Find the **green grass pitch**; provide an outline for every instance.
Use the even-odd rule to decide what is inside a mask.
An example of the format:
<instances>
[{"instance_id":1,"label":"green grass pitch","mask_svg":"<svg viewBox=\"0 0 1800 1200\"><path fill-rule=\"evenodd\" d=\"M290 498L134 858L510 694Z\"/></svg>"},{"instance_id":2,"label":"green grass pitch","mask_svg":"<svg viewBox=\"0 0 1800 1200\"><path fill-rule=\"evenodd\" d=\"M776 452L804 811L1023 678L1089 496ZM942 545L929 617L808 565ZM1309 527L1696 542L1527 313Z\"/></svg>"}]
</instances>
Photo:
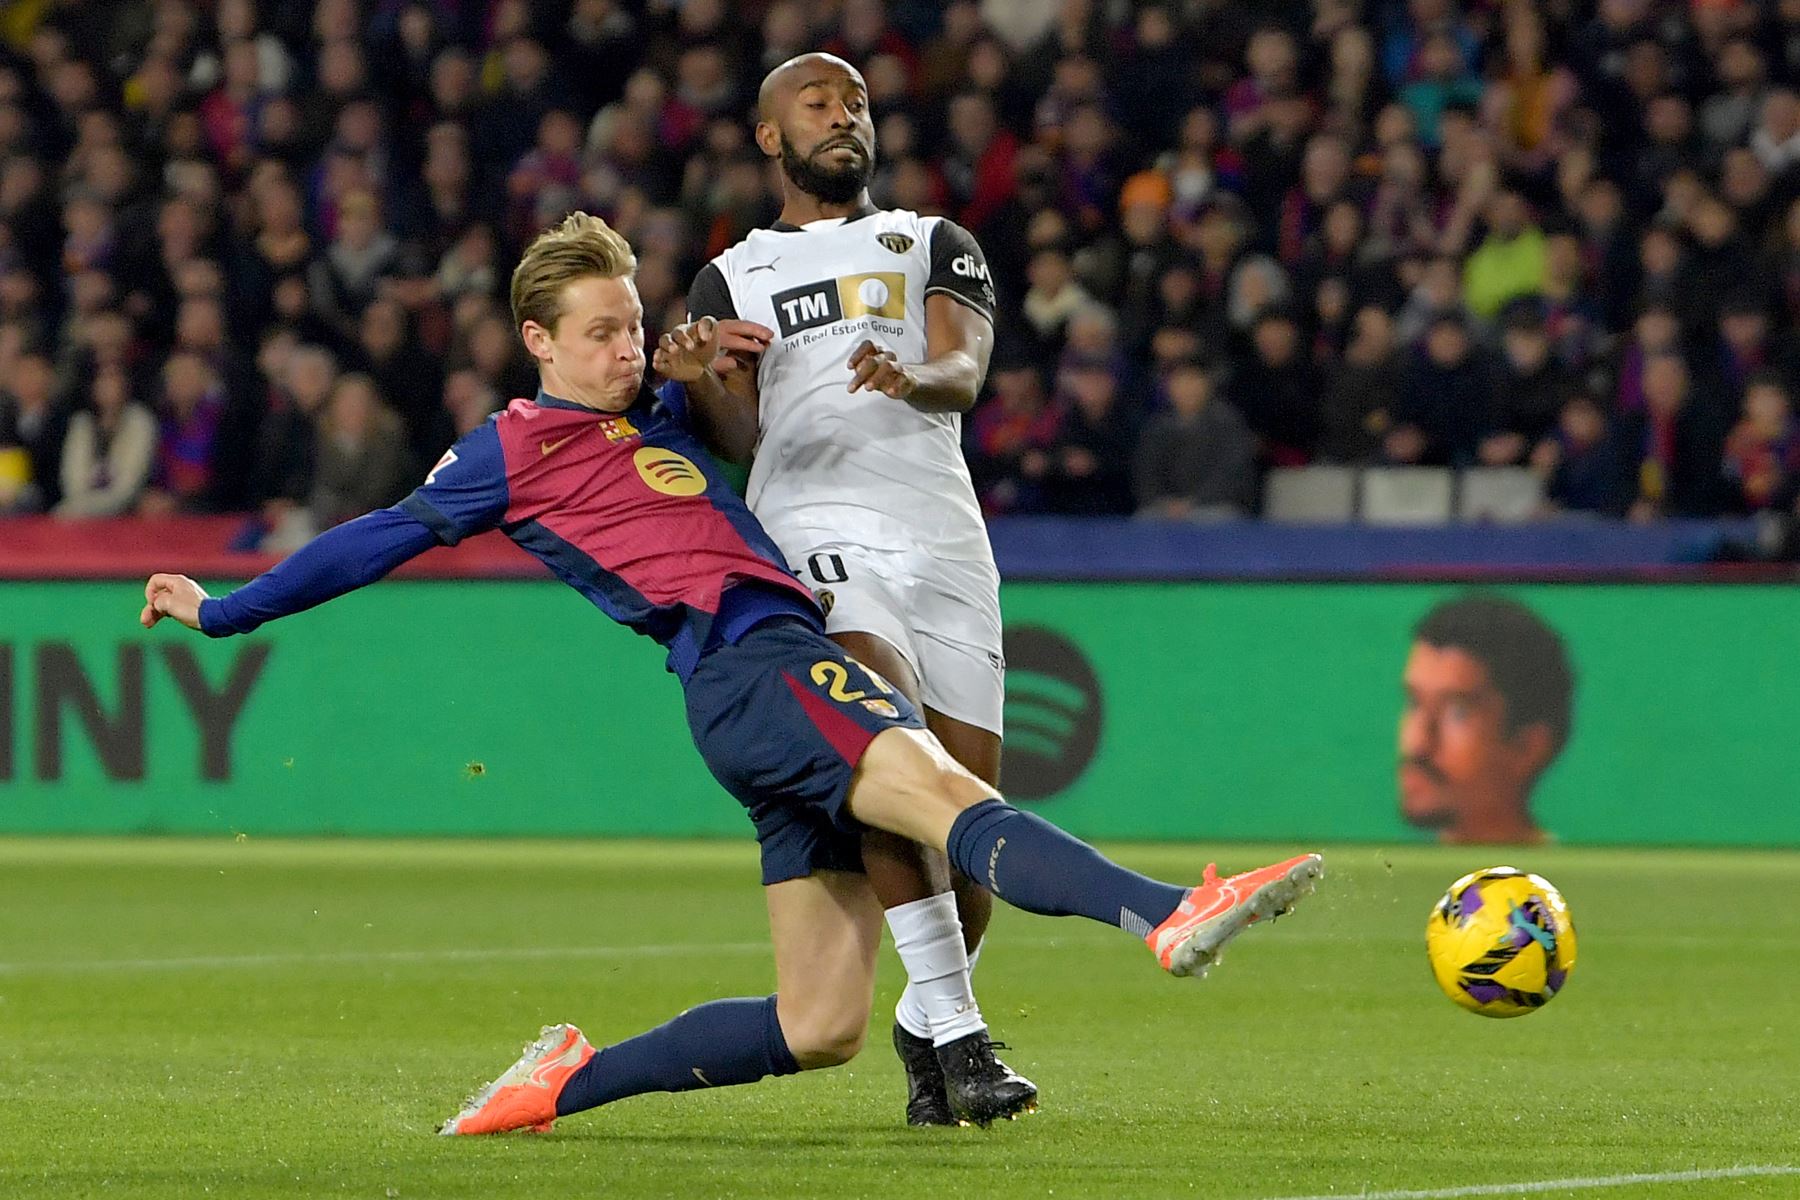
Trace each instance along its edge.
<instances>
[{"instance_id":1,"label":"green grass pitch","mask_svg":"<svg viewBox=\"0 0 1800 1200\"><path fill-rule=\"evenodd\" d=\"M1011 1061L1041 1085L1043 1112L997 1129L909 1130L901 1122L902 1076L884 1040L901 973L886 949L869 1049L849 1067L749 1087L637 1099L561 1122L552 1136L440 1140L433 1128L548 1021L575 1020L598 1044L632 1034L709 997L766 993L774 985L751 843L264 842L0 840L0 1197L740 1197L1120 1197L1192 1195L1228 1200L1452 1189L1800 1163L1800 854L1327 847L1328 879L1291 919L1249 932L1204 983L1168 979L1133 938L1086 922L1001 913L976 977L984 1008ZM1486 1021L1457 1010L1434 989L1422 957L1426 910L1453 878L1494 859L1546 873L1567 894L1580 937L1580 962L1565 993L1524 1020ZM1530 1193L1653 1198L1800 1196L1800 1174L1761 1174ZM1122 861L1168 878L1194 878L1209 855L1203 847L1112 846ZM1295 848L1224 846L1223 867L1239 870Z\"/></svg>"}]
</instances>

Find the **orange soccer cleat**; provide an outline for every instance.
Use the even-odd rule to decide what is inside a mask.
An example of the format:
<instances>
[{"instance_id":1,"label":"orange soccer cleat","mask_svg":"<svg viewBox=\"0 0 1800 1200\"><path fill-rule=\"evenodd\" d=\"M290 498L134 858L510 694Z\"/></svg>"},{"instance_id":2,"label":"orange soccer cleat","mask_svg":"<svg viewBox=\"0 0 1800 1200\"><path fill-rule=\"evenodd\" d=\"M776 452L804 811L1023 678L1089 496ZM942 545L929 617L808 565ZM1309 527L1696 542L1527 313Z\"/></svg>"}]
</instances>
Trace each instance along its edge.
<instances>
[{"instance_id":1,"label":"orange soccer cleat","mask_svg":"<svg viewBox=\"0 0 1800 1200\"><path fill-rule=\"evenodd\" d=\"M525 1129L541 1133L549 1131L556 1119L556 1101L566 1081L593 1057L596 1052L579 1029L571 1024L545 1026L536 1040L526 1047L520 1059L506 1072L465 1103L461 1110L438 1130L442 1136L489 1134Z\"/></svg>"},{"instance_id":2,"label":"orange soccer cleat","mask_svg":"<svg viewBox=\"0 0 1800 1200\"><path fill-rule=\"evenodd\" d=\"M1173 914L1144 938L1164 968L1174 975L1201 977L1221 958L1224 947L1248 926L1264 918L1274 919L1287 913L1314 888L1323 874L1323 858L1317 854L1309 854L1220 880L1212 863L1206 867L1201 884L1190 891Z\"/></svg>"}]
</instances>

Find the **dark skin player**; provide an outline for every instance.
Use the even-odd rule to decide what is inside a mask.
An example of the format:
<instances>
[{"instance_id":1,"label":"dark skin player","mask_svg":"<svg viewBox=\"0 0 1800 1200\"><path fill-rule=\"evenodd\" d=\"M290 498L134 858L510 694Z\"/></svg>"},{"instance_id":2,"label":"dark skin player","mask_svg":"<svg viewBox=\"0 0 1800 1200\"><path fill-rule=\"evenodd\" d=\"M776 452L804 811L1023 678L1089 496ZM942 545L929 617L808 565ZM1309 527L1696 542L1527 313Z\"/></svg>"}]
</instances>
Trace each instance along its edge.
<instances>
[{"instance_id":1,"label":"dark skin player","mask_svg":"<svg viewBox=\"0 0 1800 1200\"><path fill-rule=\"evenodd\" d=\"M856 69L832 55L808 53L774 69L761 85L755 141L765 155L781 162L783 204L779 220L797 226L821 219L846 217L868 206L867 184L873 170L875 141L866 87ZM877 391L925 411L967 412L975 403L991 357L993 330L984 316L946 295L926 297L927 352L923 363L901 363L894 352L865 339L848 358L849 391ZM716 335L726 353L702 379L690 384L697 426L710 445L735 462L748 462L757 440L756 379L751 363L772 341L775 332L753 321L719 320ZM992 913L992 896L959 875L952 880L945 860L885 834L872 832L864 842L864 864L883 903L890 907L955 888L966 944L972 949L983 937ZM903 654L885 640L860 631L832 635L847 652L885 677L919 707L929 727L953 757L982 780L999 786L1001 736L921 705L919 681ZM690 346L696 331L688 325L665 336L664 349Z\"/></svg>"}]
</instances>

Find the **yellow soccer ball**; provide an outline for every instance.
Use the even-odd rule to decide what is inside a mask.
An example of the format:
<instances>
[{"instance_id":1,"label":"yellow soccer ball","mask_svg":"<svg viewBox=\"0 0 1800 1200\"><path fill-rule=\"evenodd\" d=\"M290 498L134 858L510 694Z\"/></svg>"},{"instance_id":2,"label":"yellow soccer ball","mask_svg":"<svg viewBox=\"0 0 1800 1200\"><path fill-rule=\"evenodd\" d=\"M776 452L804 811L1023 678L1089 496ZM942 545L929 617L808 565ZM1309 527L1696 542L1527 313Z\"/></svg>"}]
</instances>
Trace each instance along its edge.
<instances>
[{"instance_id":1,"label":"yellow soccer ball","mask_svg":"<svg viewBox=\"0 0 1800 1200\"><path fill-rule=\"evenodd\" d=\"M1429 960L1437 984L1453 1002L1479 1015L1498 1018L1524 1016L1542 1007L1563 988L1576 963L1576 936L1566 902L1556 888L1541 877L1505 865L1476 871L1456 881L1431 911L1425 936Z\"/></svg>"}]
</instances>

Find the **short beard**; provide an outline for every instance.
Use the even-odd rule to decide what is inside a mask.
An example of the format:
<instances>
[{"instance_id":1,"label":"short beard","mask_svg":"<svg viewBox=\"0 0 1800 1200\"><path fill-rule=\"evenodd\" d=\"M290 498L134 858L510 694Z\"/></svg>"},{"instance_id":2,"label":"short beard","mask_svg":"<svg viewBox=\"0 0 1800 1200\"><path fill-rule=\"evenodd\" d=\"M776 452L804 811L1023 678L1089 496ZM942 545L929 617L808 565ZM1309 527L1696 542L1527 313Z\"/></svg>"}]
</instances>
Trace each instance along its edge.
<instances>
[{"instance_id":1,"label":"short beard","mask_svg":"<svg viewBox=\"0 0 1800 1200\"><path fill-rule=\"evenodd\" d=\"M783 172L791 183L801 191L826 204L846 204L856 200L867 187L873 170L872 158L865 153L841 169L826 168L811 158L802 158L783 132L780 138L781 161Z\"/></svg>"}]
</instances>

